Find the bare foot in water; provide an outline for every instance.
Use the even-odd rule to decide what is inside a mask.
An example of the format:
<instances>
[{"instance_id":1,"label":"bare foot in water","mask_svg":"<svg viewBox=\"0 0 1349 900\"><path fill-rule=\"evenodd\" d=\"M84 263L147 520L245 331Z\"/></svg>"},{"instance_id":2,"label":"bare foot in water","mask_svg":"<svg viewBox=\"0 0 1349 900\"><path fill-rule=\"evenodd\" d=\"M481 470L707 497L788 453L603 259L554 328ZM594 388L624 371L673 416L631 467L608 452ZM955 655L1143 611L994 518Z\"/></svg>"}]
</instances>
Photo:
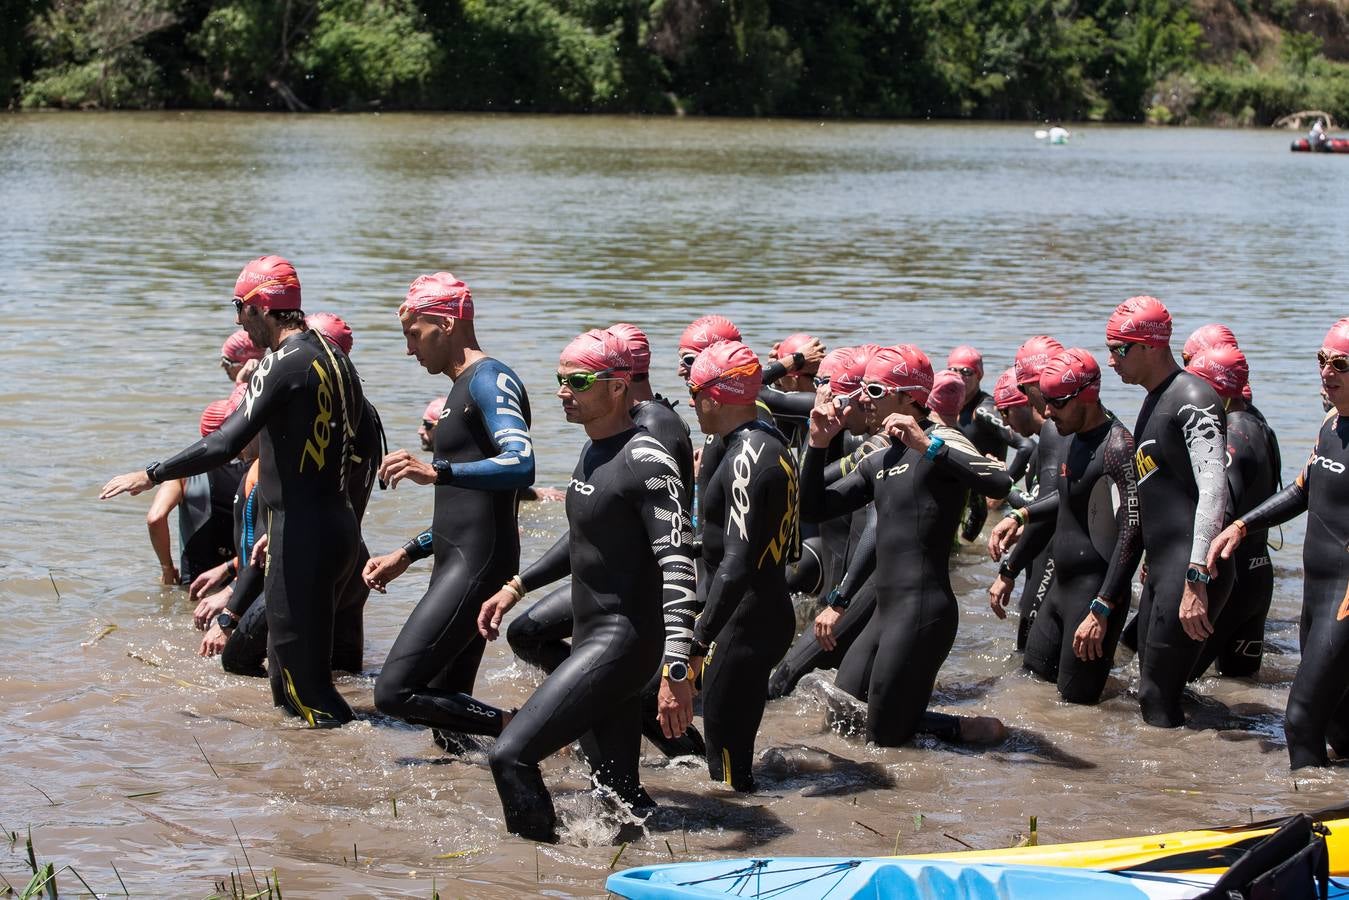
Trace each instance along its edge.
<instances>
[{"instance_id":1,"label":"bare foot in water","mask_svg":"<svg viewBox=\"0 0 1349 900\"><path fill-rule=\"evenodd\" d=\"M962 741L968 743L991 744L999 743L1005 740L1008 732L1006 727L999 718L985 716L962 717L960 721L960 737Z\"/></svg>"}]
</instances>

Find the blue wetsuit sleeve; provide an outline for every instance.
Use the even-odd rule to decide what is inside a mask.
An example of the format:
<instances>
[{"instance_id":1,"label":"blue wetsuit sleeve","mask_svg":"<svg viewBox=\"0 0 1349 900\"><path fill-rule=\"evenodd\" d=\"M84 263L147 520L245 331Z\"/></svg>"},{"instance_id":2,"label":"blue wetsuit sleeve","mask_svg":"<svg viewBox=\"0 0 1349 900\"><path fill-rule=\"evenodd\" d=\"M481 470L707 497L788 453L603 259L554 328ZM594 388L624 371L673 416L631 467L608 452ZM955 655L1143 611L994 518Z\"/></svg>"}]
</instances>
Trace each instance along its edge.
<instances>
[{"instance_id":1,"label":"blue wetsuit sleeve","mask_svg":"<svg viewBox=\"0 0 1349 900\"><path fill-rule=\"evenodd\" d=\"M857 468L831 484L826 484L825 471L827 460L827 448L808 447L804 456L800 476L800 503L802 520L808 522L820 522L845 514L862 507L873 499L871 485L862 468Z\"/></svg>"},{"instance_id":2,"label":"blue wetsuit sleeve","mask_svg":"<svg viewBox=\"0 0 1349 900\"><path fill-rule=\"evenodd\" d=\"M565 578L571 573L570 558L569 532L566 532L538 559L533 563L520 575L525 591L530 592Z\"/></svg>"},{"instance_id":3,"label":"blue wetsuit sleeve","mask_svg":"<svg viewBox=\"0 0 1349 900\"><path fill-rule=\"evenodd\" d=\"M639 499L639 514L662 577L662 602L665 633L664 658L665 663L688 660L693 637L694 620L697 612L696 579L693 558L690 551L691 529L688 515L681 501L682 487L678 465L672 454L650 435L641 435L628 442L627 460Z\"/></svg>"},{"instance_id":4,"label":"blue wetsuit sleeve","mask_svg":"<svg viewBox=\"0 0 1349 900\"><path fill-rule=\"evenodd\" d=\"M438 482L469 489L502 491L528 489L535 481L535 463L531 436L524 412L524 392L515 374L494 360L488 360L475 371L470 382L470 395L481 416L497 452L496 456L470 462L452 463L448 480Z\"/></svg>"},{"instance_id":5,"label":"blue wetsuit sleeve","mask_svg":"<svg viewBox=\"0 0 1349 900\"><path fill-rule=\"evenodd\" d=\"M1132 579L1143 552L1140 511L1132 435L1124 427L1117 425L1111 430L1104 448L1104 472L1112 481L1119 494L1119 507L1116 511L1117 538L1107 571L1097 595L1111 603L1115 609L1127 611L1132 601Z\"/></svg>"}]
</instances>

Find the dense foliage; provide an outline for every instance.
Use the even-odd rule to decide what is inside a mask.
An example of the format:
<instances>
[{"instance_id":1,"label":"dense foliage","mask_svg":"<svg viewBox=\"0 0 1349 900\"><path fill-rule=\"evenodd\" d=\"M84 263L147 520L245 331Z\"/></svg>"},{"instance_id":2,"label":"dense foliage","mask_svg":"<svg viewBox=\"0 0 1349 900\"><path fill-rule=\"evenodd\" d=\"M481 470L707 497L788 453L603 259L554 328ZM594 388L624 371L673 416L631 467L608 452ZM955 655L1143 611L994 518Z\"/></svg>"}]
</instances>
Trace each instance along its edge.
<instances>
[{"instance_id":1,"label":"dense foliage","mask_svg":"<svg viewBox=\"0 0 1349 900\"><path fill-rule=\"evenodd\" d=\"M1188 0L462 0L0 0L0 87L11 105L92 108L196 107L310 109L422 108L476 110L667 112L743 115L1027 118L1179 121L1196 119L1264 122L1299 107L1317 106L1349 118L1349 69L1325 59L1315 35L1285 33L1271 63L1241 51L1217 60ZM1295 0L1279 0L1276 10L1233 7L1233 15L1264 16L1261 21L1296 18Z\"/></svg>"}]
</instances>

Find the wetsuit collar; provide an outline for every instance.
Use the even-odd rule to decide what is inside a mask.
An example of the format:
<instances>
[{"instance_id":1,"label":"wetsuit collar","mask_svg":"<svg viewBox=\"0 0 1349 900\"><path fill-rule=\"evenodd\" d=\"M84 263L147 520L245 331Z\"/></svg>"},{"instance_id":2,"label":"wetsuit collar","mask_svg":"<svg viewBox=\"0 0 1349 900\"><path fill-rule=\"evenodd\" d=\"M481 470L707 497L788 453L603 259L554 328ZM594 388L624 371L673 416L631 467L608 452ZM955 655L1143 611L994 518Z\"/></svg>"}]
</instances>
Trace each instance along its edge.
<instances>
[{"instance_id":1,"label":"wetsuit collar","mask_svg":"<svg viewBox=\"0 0 1349 900\"><path fill-rule=\"evenodd\" d=\"M758 419L753 419L735 427L725 436L725 440L728 445L740 432L761 431L780 439L784 444L788 443L787 439L779 429L771 423Z\"/></svg>"}]
</instances>

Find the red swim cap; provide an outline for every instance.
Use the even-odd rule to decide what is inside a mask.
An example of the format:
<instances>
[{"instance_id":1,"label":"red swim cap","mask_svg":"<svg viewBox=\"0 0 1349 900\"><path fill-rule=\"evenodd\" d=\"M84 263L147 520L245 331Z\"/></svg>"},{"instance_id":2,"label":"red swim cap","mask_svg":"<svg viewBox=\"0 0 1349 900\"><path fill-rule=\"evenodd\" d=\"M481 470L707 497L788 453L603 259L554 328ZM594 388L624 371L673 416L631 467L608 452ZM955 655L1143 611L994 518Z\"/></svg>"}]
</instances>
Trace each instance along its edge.
<instances>
[{"instance_id":1,"label":"red swim cap","mask_svg":"<svg viewBox=\"0 0 1349 900\"><path fill-rule=\"evenodd\" d=\"M426 408L422 417L422 421L438 422L442 414L447 397L445 396L440 396L431 401Z\"/></svg>"},{"instance_id":2,"label":"red swim cap","mask_svg":"<svg viewBox=\"0 0 1349 900\"><path fill-rule=\"evenodd\" d=\"M1183 347L1183 355L1191 357L1200 351L1221 345L1239 346L1235 336L1227 326L1219 323L1213 323L1202 326L1193 332L1186 341Z\"/></svg>"},{"instance_id":3,"label":"red swim cap","mask_svg":"<svg viewBox=\"0 0 1349 900\"><path fill-rule=\"evenodd\" d=\"M238 406L242 393L236 390L229 398L213 401L205 407L201 416L199 425L201 437L205 437L218 430Z\"/></svg>"},{"instance_id":4,"label":"red swim cap","mask_svg":"<svg viewBox=\"0 0 1349 900\"><path fill-rule=\"evenodd\" d=\"M1247 361L1242 351L1232 344L1224 344L1197 351L1185 369L1199 376L1214 388L1220 397L1229 399L1241 396L1248 383L1249 370Z\"/></svg>"},{"instance_id":5,"label":"red swim cap","mask_svg":"<svg viewBox=\"0 0 1349 900\"><path fill-rule=\"evenodd\" d=\"M817 340L813 335L802 333L795 333L779 341L777 352L779 359L783 359L803 350L811 343Z\"/></svg>"},{"instance_id":6,"label":"red swim cap","mask_svg":"<svg viewBox=\"0 0 1349 900\"><path fill-rule=\"evenodd\" d=\"M348 324L340 317L335 314L327 312L319 312L306 316L306 323L309 328L318 332L341 349L344 354L350 354L354 341L352 331Z\"/></svg>"},{"instance_id":7,"label":"red swim cap","mask_svg":"<svg viewBox=\"0 0 1349 900\"><path fill-rule=\"evenodd\" d=\"M832 374L830 385L831 393L836 396L843 396L855 394L860 390L869 362L882 348L877 344L863 344L851 349L848 356L837 371Z\"/></svg>"},{"instance_id":8,"label":"red swim cap","mask_svg":"<svg viewBox=\"0 0 1349 900\"><path fill-rule=\"evenodd\" d=\"M1037 335L1024 342L1017 352L1013 367L1016 384L1038 383L1041 371L1050 358L1065 349L1059 341L1049 335Z\"/></svg>"},{"instance_id":9,"label":"red swim cap","mask_svg":"<svg viewBox=\"0 0 1349 900\"><path fill-rule=\"evenodd\" d=\"M297 273L290 262L278 256L268 255L250 261L237 278L233 297L247 304L255 305L267 310L297 310L301 308L301 289Z\"/></svg>"},{"instance_id":10,"label":"red swim cap","mask_svg":"<svg viewBox=\"0 0 1349 900\"><path fill-rule=\"evenodd\" d=\"M1121 303L1110 316L1106 329L1106 340L1140 343L1157 347L1168 347L1172 333L1172 322L1170 314L1160 300L1151 296L1135 296Z\"/></svg>"},{"instance_id":11,"label":"red swim cap","mask_svg":"<svg viewBox=\"0 0 1349 900\"><path fill-rule=\"evenodd\" d=\"M1253 393L1249 381L1243 386L1241 394L1242 399L1248 403L1253 402Z\"/></svg>"},{"instance_id":12,"label":"red swim cap","mask_svg":"<svg viewBox=\"0 0 1349 900\"><path fill-rule=\"evenodd\" d=\"M730 320L722 316L713 314L701 317L690 324L684 331L679 340L678 348L699 351L719 341L738 341L742 339L740 331Z\"/></svg>"},{"instance_id":13,"label":"red swim cap","mask_svg":"<svg viewBox=\"0 0 1349 900\"><path fill-rule=\"evenodd\" d=\"M844 370L852 358L854 348L845 347L829 351L821 361L815 376L820 379L828 379L831 384L835 376Z\"/></svg>"},{"instance_id":14,"label":"red swim cap","mask_svg":"<svg viewBox=\"0 0 1349 900\"><path fill-rule=\"evenodd\" d=\"M1338 354L1349 354L1349 317L1338 320L1328 331L1323 341L1321 349L1327 351Z\"/></svg>"},{"instance_id":15,"label":"red swim cap","mask_svg":"<svg viewBox=\"0 0 1349 900\"><path fill-rule=\"evenodd\" d=\"M918 348L908 343L878 350L866 365L865 378L909 393L918 404L925 406L934 381L934 374L929 358Z\"/></svg>"},{"instance_id":16,"label":"red swim cap","mask_svg":"<svg viewBox=\"0 0 1349 900\"><path fill-rule=\"evenodd\" d=\"M946 417L953 417L959 414L965 395L965 385L961 375L948 369L936 374L925 405L933 412Z\"/></svg>"},{"instance_id":17,"label":"red swim cap","mask_svg":"<svg viewBox=\"0 0 1349 900\"><path fill-rule=\"evenodd\" d=\"M634 325L627 323L617 323L609 327L609 331L617 336L626 343L632 360L632 374L637 375L648 374L651 354L648 337L641 329Z\"/></svg>"},{"instance_id":18,"label":"red swim cap","mask_svg":"<svg viewBox=\"0 0 1349 900\"><path fill-rule=\"evenodd\" d=\"M471 291L465 283L449 272L438 272L433 274L419 276L411 284L404 300L397 311L401 318L414 313L472 321L473 317L473 305Z\"/></svg>"},{"instance_id":19,"label":"red swim cap","mask_svg":"<svg viewBox=\"0 0 1349 900\"><path fill-rule=\"evenodd\" d=\"M606 376L630 380L633 365L632 356L624 339L608 330L593 329L575 337L561 353L559 361L581 366L593 373L610 370Z\"/></svg>"},{"instance_id":20,"label":"red swim cap","mask_svg":"<svg viewBox=\"0 0 1349 900\"><path fill-rule=\"evenodd\" d=\"M720 341L706 348L699 353L690 371L689 384L698 393L724 404L743 405L754 404L762 385L762 367L757 357L749 347L738 341Z\"/></svg>"},{"instance_id":21,"label":"red swim cap","mask_svg":"<svg viewBox=\"0 0 1349 900\"><path fill-rule=\"evenodd\" d=\"M971 368L977 371L979 377L983 378L984 370L982 354L974 347L967 345L961 345L952 350L948 356L947 363L947 368L960 367Z\"/></svg>"},{"instance_id":22,"label":"red swim cap","mask_svg":"<svg viewBox=\"0 0 1349 900\"><path fill-rule=\"evenodd\" d=\"M1028 404L1030 399L1020 391L1014 368L1010 368L1001 374L995 383L993 394L995 407L1000 410Z\"/></svg>"},{"instance_id":23,"label":"red swim cap","mask_svg":"<svg viewBox=\"0 0 1349 900\"><path fill-rule=\"evenodd\" d=\"M224 342L221 349L221 357L239 365L251 359L261 359L265 351L254 344L246 332L241 329L231 334Z\"/></svg>"},{"instance_id":24,"label":"red swim cap","mask_svg":"<svg viewBox=\"0 0 1349 900\"><path fill-rule=\"evenodd\" d=\"M1081 348L1071 348L1052 357L1045 365L1040 376L1040 389L1046 400L1062 399L1082 389L1077 396L1086 401L1099 400L1101 376L1100 367L1090 352Z\"/></svg>"}]
</instances>

